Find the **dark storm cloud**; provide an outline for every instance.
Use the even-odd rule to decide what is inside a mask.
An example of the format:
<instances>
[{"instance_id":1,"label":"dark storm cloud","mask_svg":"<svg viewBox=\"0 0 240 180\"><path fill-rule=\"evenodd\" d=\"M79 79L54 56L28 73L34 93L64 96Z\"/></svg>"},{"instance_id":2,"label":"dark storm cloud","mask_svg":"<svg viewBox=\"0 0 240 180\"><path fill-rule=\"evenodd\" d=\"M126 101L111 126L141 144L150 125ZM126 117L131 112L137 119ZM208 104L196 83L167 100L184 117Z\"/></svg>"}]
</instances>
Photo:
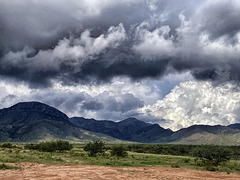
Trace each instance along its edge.
<instances>
[{"instance_id":1,"label":"dark storm cloud","mask_svg":"<svg viewBox=\"0 0 240 180\"><path fill-rule=\"evenodd\" d=\"M240 25L239 21L240 11L239 6L236 6L236 1L230 1L232 0L228 1L224 1L221 3L216 3L212 4L204 9L201 13L205 15L200 18L201 29L209 34L211 39L214 40L220 37L225 36L225 40L229 43L237 43L236 35L240 30Z\"/></svg>"},{"instance_id":2,"label":"dark storm cloud","mask_svg":"<svg viewBox=\"0 0 240 180\"><path fill-rule=\"evenodd\" d=\"M93 113L97 113L95 117L98 119L105 119L120 120L124 119L128 117L137 117L139 114L138 109L144 106L144 102L130 93L124 93L112 95L112 92L106 91L103 92L96 96L91 99L86 100L82 105L80 109L81 113L84 115L88 115L89 112Z\"/></svg>"},{"instance_id":3,"label":"dark storm cloud","mask_svg":"<svg viewBox=\"0 0 240 180\"><path fill-rule=\"evenodd\" d=\"M81 92L76 93L76 92L67 91L55 90L50 89L46 89L45 91L32 92L27 96L29 97L23 97L25 98L24 100L28 99L34 101L39 101L47 104L57 108L61 110L66 113L72 113L79 109L83 102L87 100L92 98L89 94ZM14 101L18 102L19 101L19 97L15 97L18 98Z\"/></svg>"},{"instance_id":4,"label":"dark storm cloud","mask_svg":"<svg viewBox=\"0 0 240 180\"><path fill-rule=\"evenodd\" d=\"M57 43L59 39L67 35L71 31L73 31L79 28L79 22L62 11L61 10L40 2L41 1L20 1L12 0L14 1L1 0L0 13L0 42L1 40L0 48L0 52L16 51L21 50L26 46L33 47L38 50L39 49L46 49L50 48Z\"/></svg>"},{"instance_id":5,"label":"dark storm cloud","mask_svg":"<svg viewBox=\"0 0 240 180\"><path fill-rule=\"evenodd\" d=\"M138 109L139 108L144 106L144 102L139 99L132 94L128 93L120 95L117 97L109 96L109 95L104 97L104 96L105 94L99 96L104 98L105 100L105 109L106 109L111 112L115 111L116 112L126 113L126 112Z\"/></svg>"},{"instance_id":6,"label":"dark storm cloud","mask_svg":"<svg viewBox=\"0 0 240 180\"><path fill-rule=\"evenodd\" d=\"M104 105L101 103L95 100L91 100L93 101L83 102L83 103L81 107L81 108L85 110L96 111L100 110L104 108Z\"/></svg>"},{"instance_id":7,"label":"dark storm cloud","mask_svg":"<svg viewBox=\"0 0 240 180\"><path fill-rule=\"evenodd\" d=\"M82 103L80 110L81 112L88 111L92 111L92 112L96 111L100 114L102 118L106 118L107 119L115 116L118 117L125 114L127 118L130 114L138 114L136 110L144 106L144 102L130 93L127 93L113 96L110 92L106 91L103 92L93 98L85 99L87 100Z\"/></svg>"},{"instance_id":8,"label":"dark storm cloud","mask_svg":"<svg viewBox=\"0 0 240 180\"><path fill-rule=\"evenodd\" d=\"M193 70L192 73L195 78L201 80L216 79L217 74L216 73L214 69L207 69L205 70Z\"/></svg>"},{"instance_id":9,"label":"dark storm cloud","mask_svg":"<svg viewBox=\"0 0 240 180\"><path fill-rule=\"evenodd\" d=\"M87 81L89 80L93 77L97 78L97 81L101 82L102 81L108 82L113 78L111 77L120 76L124 76L129 77L133 80L137 80L145 78L155 78L159 77L163 75L166 69L168 64L168 60L164 60L145 62L144 61L140 62L137 61L133 62L129 62L125 61L115 62L114 64L108 65L105 64L101 61L96 60L84 65L83 66L81 71L73 75L77 81L78 79Z\"/></svg>"},{"instance_id":10,"label":"dark storm cloud","mask_svg":"<svg viewBox=\"0 0 240 180\"><path fill-rule=\"evenodd\" d=\"M1 0L0 13L0 76L26 82L33 88L46 87L51 86L52 82L60 81L64 84L93 83L109 82L115 77L121 76L128 77L135 81L147 78L160 78L174 70L178 72L190 71L196 79L227 80L239 81L240 77L239 57L236 53L226 52L223 57L217 55L222 52L211 52L207 50L202 50L203 44L196 44L201 43L200 36L204 33L209 39L210 44L223 38L225 44L236 46L239 42L238 34L240 30L240 24L238 20L240 9L240 4L233 0L227 1L204 1L200 2L183 0L184 1L153 1L123 0L118 2L107 0L104 4L97 1L78 1L74 0L48 1L33 1Z\"/></svg>"},{"instance_id":11,"label":"dark storm cloud","mask_svg":"<svg viewBox=\"0 0 240 180\"><path fill-rule=\"evenodd\" d=\"M240 67L235 65L229 68L225 68L224 69L224 65L222 65L223 68L215 67L209 68L203 69L205 68L199 69L194 69L191 71L193 76L198 80L210 80L223 82L228 80L233 81L240 82L240 72L239 74ZM228 65L227 67L229 67ZM234 67L235 66L237 67Z\"/></svg>"},{"instance_id":12,"label":"dark storm cloud","mask_svg":"<svg viewBox=\"0 0 240 180\"><path fill-rule=\"evenodd\" d=\"M111 26L116 26L120 23L124 23L125 27L130 28L131 24L139 23L148 18L148 8L141 3L122 2L116 3L113 1L108 1L105 3L95 3L91 1L81 1L71 0L67 1L63 0L59 1L54 0L50 2L48 0L38 1L40 0L34 1L29 0L23 1L14 0L10 1L6 0L1 0L0 13L0 38L1 42L0 47L0 52L17 51L21 50L27 46L38 50L43 49L48 49L54 47L59 40L71 34L77 36L86 29L93 29L95 33L91 34L96 36L105 31Z\"/></svg>"}]
</instances>

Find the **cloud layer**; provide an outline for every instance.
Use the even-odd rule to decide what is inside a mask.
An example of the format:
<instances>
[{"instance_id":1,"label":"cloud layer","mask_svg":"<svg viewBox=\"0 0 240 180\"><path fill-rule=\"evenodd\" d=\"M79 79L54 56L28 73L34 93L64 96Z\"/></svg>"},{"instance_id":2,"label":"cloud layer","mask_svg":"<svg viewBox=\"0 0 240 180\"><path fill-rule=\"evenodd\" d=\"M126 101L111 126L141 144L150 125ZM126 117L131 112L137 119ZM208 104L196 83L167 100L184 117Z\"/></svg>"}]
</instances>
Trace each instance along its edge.
<instances>
[{"instance_id":1,"label":"cloud layer","mask_svg":"<svg viewBox=\"0 0 240 180\"><path fill-rule=\"evenodd\" d=\"M123 0L118 2L107 0L101 3L95 0L87 1L68 1L62 0L58 2L54 1L49 2L45 1L10 1L2 0L0 19L1 29L0 28L1 75L15 79L27 82L33 87L49 87L54 79L63 83L69 82L74 84L90 82L95 83L110 81L115 77L122 76L130 77L134 80L149 78L158 78L173 72L191 71L197 79L208 79L218 81L240 81L239 57L240 51L239 41L240 37L240 26L238 22L234 22L240 14L240 4L236 1L205 1L200 4L193 1L184 1L181 6L174 1L165 2L161 1L127 1ZM140 10L142 15L139 15Z\"/></svg>"},{"instance_id":2,"label":"cloud layer","mask_svg":"<svg viewBox=\"0 0 240 180\"><path fill-rule=\"evenodd\" d=\"M238 87L240 82L240 25L238 21L240 14L240 3L236 0L206 0L202 1L190 0L158 0L105 0L101 1L95 0L27 0L23 1L15 0L0 0L0 75L2 108L21 100L36 100L44 102L59 108L70 115L79 115L101 119L105 118L117 120L130 116L136 116L147 121L164 122L175 129L197 123L217 124L216 123L226 124L239 121L239 99L236 95L239 91ZM233 109L225 110L222 104L227 103L222 96L227 96L234 105ZM206 92L212 95L214 91L219 92L212 98L206 96ZM184 94L186 98L185 103L180 103ZM197 102L191 99L200 98ZM185 110L176 111L180 107ZM185 82L176 87L181 81ZM19 90L12 90L17 86ZM167 95L173 87L171 94ZM229 114L225 116L220 112ZM173 95L171 103L169 99ZM212 104L202 103L206 101ZM182 117L182 121L177 117Z\"/></svg>"}]
</instances>

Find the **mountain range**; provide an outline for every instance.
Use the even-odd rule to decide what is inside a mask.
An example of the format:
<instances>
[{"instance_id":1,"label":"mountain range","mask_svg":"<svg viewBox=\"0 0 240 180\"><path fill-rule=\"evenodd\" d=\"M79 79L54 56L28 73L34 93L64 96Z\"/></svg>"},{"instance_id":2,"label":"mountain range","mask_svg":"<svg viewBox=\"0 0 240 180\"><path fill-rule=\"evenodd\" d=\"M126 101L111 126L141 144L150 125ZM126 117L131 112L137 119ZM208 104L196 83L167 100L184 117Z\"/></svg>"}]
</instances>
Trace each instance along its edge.
<instances>
[{"instance_id":1,"label":"mountain range","mask_svg":"<svg viewBox=\"0 0 240 180\"><path fill-rule=\"evenodd\" d=\"M35 142L52 139L63 139L75 142L86 142L99 139L106 142L111 143L137 142L144 143L167 143L190 144L208 144L231 145L240 145L240 124L232 124L228 126L224 126L218 125L214 126L204 125L196 125L181 129L175 132L169 129L165 129L158 125L144 122L132 117L118 122L104 120L86 119L82 117L76 117L70 118L65 114L57 109L48 105L38 102L21 102L8 108L0 109L0 141L3 142L9 141L16 142Z\"/></svg>"}]
</instances>

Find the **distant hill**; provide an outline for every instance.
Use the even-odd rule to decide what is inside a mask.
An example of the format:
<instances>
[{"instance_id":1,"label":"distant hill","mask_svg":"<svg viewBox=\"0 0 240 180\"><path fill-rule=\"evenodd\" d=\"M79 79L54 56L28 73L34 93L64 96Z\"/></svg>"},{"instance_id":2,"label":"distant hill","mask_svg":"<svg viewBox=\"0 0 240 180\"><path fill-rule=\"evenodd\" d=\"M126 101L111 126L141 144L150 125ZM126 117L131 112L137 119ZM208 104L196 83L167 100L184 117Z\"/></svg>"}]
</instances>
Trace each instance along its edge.
<instances>
[{"instance_id":1,"label":"distant hill","mask_svg":"<svg viewBox=\"0 0 240 180\"><path fill-rule=\"evenodd\" d=\"M117 141L114 138L101 134L92 133L77 127L70 123L67 115L56 109L52 107L42 103L36 102L21 102L9 108L1 109L0 112L0 141L30 142L43 140L54 139L67 139L67 140L80 142L85 141L95 140L101 138L104 140L112 142Z\"/></svg>"},{"instance_id":2,"label":"distant hill","mask_svg":"<svg viewBox=\"0 0 240 180\"><path fill-rule=\"evenodd\" d=\"M169 136L164 138L160 138L154 142L159 143L166 143L187 144L209 144L228 145L240 145L240 138L239 140L240 134L240 130L238 129L231 128L231 127L236 125L224 126L218 125L214 126L204 125L194 125L187 128L180 129L180 130L175 132Z\"/></svg>"},{"instance_id":3,"label":"distant hill","mask_svg":"<svg viewBox=\"0 0 240 180\"><path fill-rule=\"evenodd\" d=\"M148 143L160 138L168 136L173 133L170 129L167 130L161 127L157 124L154 124L146 123L135 118L129 118L119 122L115 122L106 120L101 120L87 119L80 117L75 117L69 119L70 122L79 127L89 131L94 132L100 133L111 136L118 139L131 141L140 142L148 142Z\"/></svg>"}]
</instances>

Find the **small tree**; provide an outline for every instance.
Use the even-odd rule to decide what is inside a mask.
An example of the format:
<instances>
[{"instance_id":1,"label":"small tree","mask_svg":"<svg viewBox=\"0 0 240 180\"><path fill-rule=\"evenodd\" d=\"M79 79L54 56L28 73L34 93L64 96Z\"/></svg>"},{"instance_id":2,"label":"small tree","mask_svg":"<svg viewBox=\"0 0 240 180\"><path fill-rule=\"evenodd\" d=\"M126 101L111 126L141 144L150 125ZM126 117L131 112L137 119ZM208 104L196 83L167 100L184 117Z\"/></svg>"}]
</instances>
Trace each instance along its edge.
<instances>
[{"instance_id":1,"label":"small tree","mask_svg":"<svg viewBox=\"0 0 240 180\"><path fill-rule=\"evenodd\" d=\"M122 145L115 145L117 146L113 146L111 151L111 155L114 156L120 157L124 157L128 156L128 154L126 148Z\"/></svg>"},{"instance_id":2,"label":"small tree","mask_svg":"<svg viewBox=\"0 0 240 180\"><path fill-rule=\"evenodd\" d=\"M105 152L105 143L99 140L91 142L90 142L85 145L84 147L84 151L87 151L89 156L94 157L95 157L99 154L101 154Z\"/></svg>"}]
</instances>

